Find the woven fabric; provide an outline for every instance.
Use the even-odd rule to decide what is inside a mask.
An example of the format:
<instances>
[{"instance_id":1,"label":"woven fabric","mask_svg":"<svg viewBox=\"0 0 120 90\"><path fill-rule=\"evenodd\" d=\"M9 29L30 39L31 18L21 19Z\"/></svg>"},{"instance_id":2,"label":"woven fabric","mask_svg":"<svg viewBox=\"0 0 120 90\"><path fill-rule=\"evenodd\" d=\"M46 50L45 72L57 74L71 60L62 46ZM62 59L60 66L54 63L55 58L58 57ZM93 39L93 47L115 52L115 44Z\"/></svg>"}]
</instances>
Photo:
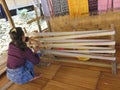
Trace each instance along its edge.
<instances>
[{"instance_id":1,"label":"woven fabric","mask_svg":"<svg viewBox=\"0 0 120 90\"><path fill-rule=\"evenodd\" d=\"M68 13L69 12L68 8L68 4L67 0L52 0L53 7L54 15L55 16L64 15Z\"/></svg>"},{"instance_id":2,"label":"woven fabric","mask_svg":"<svg viewBox=\"0 0 120 90\"><path fill-rule=\"evenodd\" d=\"M113 8L116 9L120 8L120 0L114 0L113 4Z\"/></svg>"},{"instance_id":3,"label":"woven fabric","mask_svg":"<svg viewBox=\"0 0 120 90\"><path fill-rule=\"evenodd\" d=\"M44 16L49 17L53 16L53 8L51 0L41 0L41 3L43 8Z\"/></svg>"},{"instance_id":4,"label":"woven fabric","mask_svg":"<svg viewBox=\"0 0 120 90\"><path fill-rule=\"evenodd\" d=\"M95 13L93 12L97 12L98 8L98 0L88 0L89 6L89 10L90 14Z\"/></svg>"},{"instance_id":5,"label":"woven fabric","mask_svg":"<svg viewBox=\"0 0 120 90\"><path fill-rule=\"evenodd\" d=\"M100 11L106 11L112 8L112 0L98 0L98 11L102 12Z\"/></svg>"},{"instance_id":6,"label":"woven fabric","mask_svg":"<svg viewBox=\"0 0 120 90\"><path fill-rule=\"evenodd\" d=\"M88 16L89 11L88 4L88 0L68 0L69 12L71 17L77 17L84 16Z\"/></svg>"}]
</instances>

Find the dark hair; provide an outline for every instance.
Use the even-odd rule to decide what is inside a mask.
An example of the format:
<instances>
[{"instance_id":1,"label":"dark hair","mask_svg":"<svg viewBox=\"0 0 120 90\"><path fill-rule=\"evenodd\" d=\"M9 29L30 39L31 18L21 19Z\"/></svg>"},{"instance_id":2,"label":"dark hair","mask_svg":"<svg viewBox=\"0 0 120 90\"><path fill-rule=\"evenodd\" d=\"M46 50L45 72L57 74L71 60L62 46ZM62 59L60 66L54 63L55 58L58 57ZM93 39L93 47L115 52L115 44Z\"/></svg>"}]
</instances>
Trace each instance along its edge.
<instances>
[{"instance_id":1,"label":"dark hair","mask_svg":"<svg viewBox=\"0 0 120 90\"><path fill-rule=\"evenodd\" d=\"M11 44L12 43L16 45L14 46L16 46L23 51L27 48L27 47L26 43L22 41L22 36L24 36L24 33L21 27L18 27L11 29L9 33L12 40Z\"/></svg>"}]
</instances>

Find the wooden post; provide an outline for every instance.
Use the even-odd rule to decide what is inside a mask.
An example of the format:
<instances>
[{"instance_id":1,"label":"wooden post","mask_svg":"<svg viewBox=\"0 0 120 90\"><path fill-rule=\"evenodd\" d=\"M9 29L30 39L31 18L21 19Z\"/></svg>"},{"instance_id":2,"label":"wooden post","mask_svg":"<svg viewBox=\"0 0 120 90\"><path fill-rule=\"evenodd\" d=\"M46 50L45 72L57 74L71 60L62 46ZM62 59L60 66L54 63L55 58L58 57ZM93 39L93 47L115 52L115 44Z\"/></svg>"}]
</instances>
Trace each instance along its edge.
<instances>
[{"instance_id":1,"label":"wooden post","mask_svg":"<svg viewBox=\"0 0 120 90\"><path fill-rule=\"evenodd\" d=\"M39 19L37 21L39 32L42 32L40 24ZM36 14L36 18L38 18L37 8L38 7L34 6L35 14Z\"/></svg>"},{"instance_id":2,"label":"wooden post","mask_svg":"<svg viewBox=\"0 0 120 90\"><path fill-rule=\"evenodd\" d=\"M0 2L4 10L9 21L13 29L15 27L14 23L12 19L7 5L5 1L6 0L0 0Z\"/></svg>"},{"instance_id":3,"label":"wooden post","mask_svg":"<svg viewBox=\"0 0 120 90\"><path fill-rule=\"evenodd\" d=\"M51 32L52 32L50 22L49 20L46 20L48 26L48 30Z\"/></svg>"},{"instance_id":4,"label":"wooden post","mask_svg":"<svg viewBox=\"0 0 120 90\"><path fill-rule=\"evenodd\" d=\"M116 60L114 61L112 61L112 73L115 74L117 73L117 67ZM115 32L114 24L111 24L111 30L114 30ZM111 35L111 40L115 40L115 35ZM115 45L112 45L111 48L115 50ZM115 53L111 55L113 56L114 57L115 57ZM112 4L113 2L113 0L112 0Z\"/></svg>"}]
</instances>

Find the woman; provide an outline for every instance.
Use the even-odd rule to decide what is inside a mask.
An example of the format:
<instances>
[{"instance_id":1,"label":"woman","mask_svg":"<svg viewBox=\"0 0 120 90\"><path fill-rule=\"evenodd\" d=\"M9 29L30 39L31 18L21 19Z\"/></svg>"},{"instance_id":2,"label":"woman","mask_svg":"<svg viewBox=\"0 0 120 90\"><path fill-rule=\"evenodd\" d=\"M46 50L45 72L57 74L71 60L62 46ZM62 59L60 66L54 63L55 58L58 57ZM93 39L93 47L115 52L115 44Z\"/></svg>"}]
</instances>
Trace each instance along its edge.
<instances>
[{"instance_id":1,"label":"woman","mask_svg":"<svg viewBox=\"0 0 120 90\"><path fill-rule=\"evenodd\" d=\"M27 48L26 42L26 38L23 31L21 27L17 27L11 30L10 31L9 33L12 40L9 45L8 52L7 68L7 75L8 79L9 79L14 82L18 84L23 84L28 82L37 78L39 78L40 75L35 75L34 70L34 65L39 63L40 61L39 57L37 53L37 50L39 49L34 49L34 54L32 51L28 46Z\"/></svg>"}]
</instances>

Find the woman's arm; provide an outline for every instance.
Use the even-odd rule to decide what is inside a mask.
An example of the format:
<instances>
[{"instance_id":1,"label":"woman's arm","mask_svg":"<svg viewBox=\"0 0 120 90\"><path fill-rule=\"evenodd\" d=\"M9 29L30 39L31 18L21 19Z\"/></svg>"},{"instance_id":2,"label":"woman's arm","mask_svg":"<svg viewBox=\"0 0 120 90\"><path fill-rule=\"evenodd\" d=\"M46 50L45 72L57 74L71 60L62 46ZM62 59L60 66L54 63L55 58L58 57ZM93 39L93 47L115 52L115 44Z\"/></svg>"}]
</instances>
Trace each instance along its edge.
<instances>
[{"instance_id":1,"label":"woman's arm","mask_svg":"<svg viewBox=\"0 0 120 90\"><path fill-rule=\"evenodd\" d=\"M38 53L33 53L31 49L29 48L28 47L25 51L25 57L34 64L38 64L40 61L40 59L38 55L36 54Z\"/></svg>"}]
</instances>

